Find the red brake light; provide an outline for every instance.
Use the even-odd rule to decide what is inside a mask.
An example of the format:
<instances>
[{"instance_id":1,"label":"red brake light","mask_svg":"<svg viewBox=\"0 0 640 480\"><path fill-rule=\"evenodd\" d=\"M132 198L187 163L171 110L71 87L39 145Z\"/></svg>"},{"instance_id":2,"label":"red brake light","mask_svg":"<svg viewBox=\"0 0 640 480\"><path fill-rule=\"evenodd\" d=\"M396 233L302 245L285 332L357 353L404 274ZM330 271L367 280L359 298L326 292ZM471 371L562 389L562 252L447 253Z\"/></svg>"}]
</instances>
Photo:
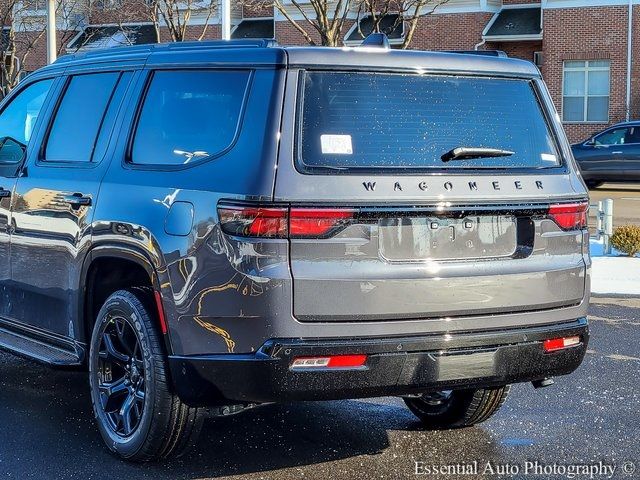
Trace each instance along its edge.
<instances>
[{"instance_id":1,"label":"red brake light","mask_svg":"<svg viewBox=\"0 0 640 480\"><path fill-rule=\"evenodd\" d=\"M573 230L582 229L587 227L587 218L589 205L585 202L580 203L558 204L550 205L548 214L550 218L554 220L556 224L564 230Z\"/></svg>"},{"instance_id":2,"label":"red brake light","mask_svg":"<svg viewBox=\"0 0 640 480\"><path fill-rule=\"evenodd\" d=\"M580 344L580 336L571 336L573 337L568 337L552 339L545 340L543 343L543 348L546 353L552 352L565 349Z\"/></svg>"},{"instance_id":3,"label":"red brake light","mask_svg":"<svg viewBox=\"0 0 640 480\"><path fill-rule=\"evenodd\" d=\"M290 209L286 207L260 207L222 204L218 207L218 211L221 227L224 232L231 235L249 237L272 238L320 238L328 236L348 224L354 217L355 211L351 209L333 208L308 208L294 207Z\"/></svg>"},{"instance_id":4,"label":"red brake light","mask_svg":"<svg viewBox=\"0 0 640 480\"><path fill-rule=\"evenodd\" d=\"M271 238L286 238L288 227L288 212L286 208L273 208L230 206L218 206L218 212L221 226L224 232L232 235L256 237Z\"/></svg>"},{"instance_id":5,"label":"red brake light","mask_svg":"<svg viewBox=\"0 0 640 480\"><path fill-rule=\"evenodd\" d=\"M290 237L305 238L323 237L343 226L354 217L354 211L350 209L334 209L296 208L291 208L290 212L289 229Z\"/></svg>"}]
</instances>

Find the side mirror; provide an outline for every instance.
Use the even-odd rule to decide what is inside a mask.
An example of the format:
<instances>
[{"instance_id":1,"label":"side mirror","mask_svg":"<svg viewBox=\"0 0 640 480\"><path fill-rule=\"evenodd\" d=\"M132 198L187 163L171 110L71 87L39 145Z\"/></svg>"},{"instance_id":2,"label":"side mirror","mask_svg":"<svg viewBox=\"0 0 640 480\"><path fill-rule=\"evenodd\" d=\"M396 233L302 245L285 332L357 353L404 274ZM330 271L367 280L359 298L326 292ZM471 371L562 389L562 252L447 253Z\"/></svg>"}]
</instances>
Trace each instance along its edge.
<instances>
[{"instance_id":1,"label":"side mirror","mask_svg":"<svg viewBox=\"0 0 640 480\"><path fill-rule=\"evenodd\" d=\"M592 138L590 139L584 143L584 145L589 146L595 146L596 144L595 138Z\"/></svg>"},{"instance_id":2,"label":"side mirror","mask_svg":"<svg viewBox=\"0 0 640 480\"><path fill-rule=\"evenodd\" d=\"M26 152L26 146L11 137L5 137L0 139L0 166L20 164Z\"/></svg>"},{"instance_id":3,"label":"side mirror","mask_svg":"<svg viewBox=\"0 0 640 480\"><path fill-rule=\"evenodd\" d=\"M21 166L26 153L26 145L18 141L11 137L0 138L0 175L7 177L15 177L17 174Z\"/></svg>"}]
</instances>

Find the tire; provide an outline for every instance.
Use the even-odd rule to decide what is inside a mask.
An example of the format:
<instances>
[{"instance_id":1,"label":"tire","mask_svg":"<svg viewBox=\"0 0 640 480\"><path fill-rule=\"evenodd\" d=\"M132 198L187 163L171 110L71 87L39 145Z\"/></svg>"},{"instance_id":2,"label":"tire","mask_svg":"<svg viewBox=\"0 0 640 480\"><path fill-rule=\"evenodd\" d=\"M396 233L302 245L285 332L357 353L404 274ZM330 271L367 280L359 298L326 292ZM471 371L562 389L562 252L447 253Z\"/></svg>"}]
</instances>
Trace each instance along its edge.
<instances>
[{"instance_id":1,"label":"tire","mask_svg":"<svg viewBox=\"0 0 640 480\"><path fill-rule=\"evenodd\" d=\"M137 288L130 290L121 290L112 294L103 305L94 326L90 345L89 362L89 375L92 405L100 433L107 447L117 456L131 461L142 462L177 456L185 452L197 438L201 429L204 415L202 410L185 405L171 390L169 382L169 371L163 347L163 339L158 333L148 289Z\"/></svg>"},{"instance_id":2,"label":"tire","mask_svg":"<svg viewBox=\"0 0 640 480\"><path fill-rule=\"evenodd\" d=\"M404 401L413 414L417 416L426 428L435 430L468 427L485 421L498 411L505 401L509 392L509 385L500 387L472 390L443 391L424 394L418 397L405 397Z\"/></svg>"},{"instance_id":3,"label":"tire","mask_svg":"<svg viewBox=\"0 0 640 480\"><path fill-rule=\"evenodd\" d=\"M586 183L586 184L589 189L594 189L599 187L605 183L602 181L592 180L588 180L584 182Z\"/></svg>"}]
</instances>

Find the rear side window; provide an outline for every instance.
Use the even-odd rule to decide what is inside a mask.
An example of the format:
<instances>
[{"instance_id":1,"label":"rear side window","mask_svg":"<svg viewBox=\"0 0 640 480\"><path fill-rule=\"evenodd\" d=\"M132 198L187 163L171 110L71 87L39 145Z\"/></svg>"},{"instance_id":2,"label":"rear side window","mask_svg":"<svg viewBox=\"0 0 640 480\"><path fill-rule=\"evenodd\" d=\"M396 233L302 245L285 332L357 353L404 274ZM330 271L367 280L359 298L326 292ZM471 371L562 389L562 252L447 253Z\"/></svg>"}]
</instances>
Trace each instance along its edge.
<instances>
[{"instance_id":1,"label":"rear side window","mask_svg":"<svg viewBox=\"0 0 640 480\"><path fill-rule=\"evenodd\" d=\"M100 73L81 75L72 77L56 112L46 145L44 159L48 161L69 162L91 162L99 132L104 119L105 113L120 75L119 73Z\"/></svg>"},{"instance_id":2,"label":"rear side window","mask_svg":"<svg viewBox=\"0 0 640 480\"><path fill-rule=\"evenodd\" d=\"M424 75L324 72L306 72L303 84L303 100L297 146L298 164L307 172L363 170L374 170L469 169L540 168L556 167L560 164L556 147L532 83L528 80ZM461 147L505 150L513 154L492 158L474 158L443 162L443 154Z\"/></svg>"},{"instance_id":3,"label":"rear side window","mask_svg":"<svg viewBox=\"0 0 640 480\"><path fill-rule=\"evenodd\" d=\"M140 112L131 152L131 162L135 164L168 166L183 165L221 154L231 146L237 134L250 75L249 71L157 71L153 75Z\"/></svg>"}]
</instances>

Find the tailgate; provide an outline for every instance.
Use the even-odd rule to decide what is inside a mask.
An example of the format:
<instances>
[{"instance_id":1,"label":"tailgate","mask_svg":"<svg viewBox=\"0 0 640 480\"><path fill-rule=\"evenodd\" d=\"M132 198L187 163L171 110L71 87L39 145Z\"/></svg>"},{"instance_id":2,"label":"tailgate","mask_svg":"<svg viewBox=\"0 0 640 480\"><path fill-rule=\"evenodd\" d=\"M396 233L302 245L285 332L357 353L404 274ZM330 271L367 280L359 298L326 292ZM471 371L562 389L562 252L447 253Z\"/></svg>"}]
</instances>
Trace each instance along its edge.
<instances>
[{"instance_id":1,"label":"tailgate","mask_svg":"<svg viewBox=\"0 0 640 480\"><path fill-rule=\"evenodd\" d=\"M290 258L294 285L293 315L301 321L358 321L433 318L539 310L579 304L584 296L586 270L582 255L582 232L564 230L547 215L548 205L520 207L494 207L480 211L464 207L443 212L427 209L423 211L364 208L358 209L350 221L331 237L322 239L292 238Z\"/></svg>"},{"instance_id":2,"label":"tailgate","mask_svg":"<svg viewBox=\"0 0 640 480\"><path fill-rule=\"evenodd\" d=\"M434 319L554 309L580 304L585 296L586 270L583 220L587 193L573 170L569 145L555 116L553 105L541 79L444 74L432 71L425 65L421 72L377 72L291 69L288 74L274 201L284 203L294 209L316 208L314 231L290 235L290 262L293 281L293 314L300 322L353 322Z\"/></svg>"}]
</instances>

